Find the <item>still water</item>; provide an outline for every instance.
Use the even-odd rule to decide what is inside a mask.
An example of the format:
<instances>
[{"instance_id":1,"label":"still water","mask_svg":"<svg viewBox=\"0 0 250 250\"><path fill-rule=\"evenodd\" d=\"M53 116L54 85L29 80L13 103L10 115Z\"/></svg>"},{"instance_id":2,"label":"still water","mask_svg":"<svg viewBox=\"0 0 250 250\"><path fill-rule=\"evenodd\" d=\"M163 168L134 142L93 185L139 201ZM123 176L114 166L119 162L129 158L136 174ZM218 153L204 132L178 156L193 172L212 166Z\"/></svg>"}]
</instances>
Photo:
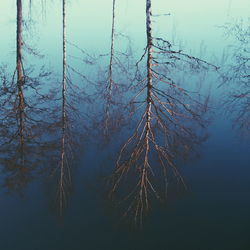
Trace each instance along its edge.
<instances>
[{"instance_id":1,"label":"still water","mask_svg":"<svg viewBox=\"0 0 250 250\"><path fill-rule=\"evenodd\" d=\"M114 168L121 145L132 135L138 120L128 125L128 117L123 128L113 135L109 143L103 146L98 124L103 103L92 94L97 89L90 83L103 82L102 73L108 70L109 57L102 56L110 52L110 45L112 10L112 1L107 0L75 1L67 1L67 49L69 66L83 73L85 78L72 72L71 79L78 86L84 84L86 97L78 105L84 105L84 119L75 126L80 132L84 131L76 151L76 159L71 170L72 182L65 209L61 217L56 207L56 183L51 170L56 167L48 161L27 179L16 175L8 182L12 172L11 167L7 168L1 163L0 249L7 250L60 249L85 250L114 249L174 250L178 249L207 250L250 249L250 201L249 197L250 185L250 167L249 163L250 143L249 129L241 129L240 124L249 124L249 115L244 119L235 120L241 111L241 106L234 101L232 113L232 105L223 105L229 98L231 91L242 89L250 85L239 85L238 62L235 56L242 50L249 59L249 31L243 36L246 43L239 40L236 33L228 31L226 27L234 27L241 23L249 29L249 17L250 1L243 0L200 1L196 0L182 1L152 0L153 22L153 36L166 39L184 52L200 58L220 67L220 72L215 72L212 68L194 75L194 71L182 66L174 68L169 74L183 84L180 86L195 92L199 91L200 96L209 95L206 118L206 125L202 132L194 126L196 132L205 138L202 142L192 147L193 151L184 160L176 159L179 171L187 183L187 190L170 189L167 203L152 201L150 210L144 218L143 227L137 228L131 225L131 221L122 218L121 206L116 206L108 197L107 178ZM28 47L35 48L43 57L31 55L27 48L24 53L24 65L33 65L35 73L42 64L53 73L50 80L44 80L41 88L45 91L55 84L60 84L62 71L61 24L61 5L59 1L38 1L33 3L31 13L28 4L24 0L24 15L28 25L23 37ZM115 50L123 65L130 69L140 58L146 46L145 23L145 0L123 0L116 3L116 33ZM10 78L15 67L16 6L14 1L0 1L0 9L4 11L0 18L1 39L0 44L1 64L7 64ZM117 71L113 76L126 84L132 79ZM46 158L53 158L55 153L51 151ZM7 157L8 153L1 151L1 158ZM126 94L125 101L131 98L131 94ZM131 53L124 58L121 52ZM225 74L231 79L225 80ZM82 124L88 127L85 131ZM78 58L85 58L79 62Z\"/></svg>"}]
</instances>

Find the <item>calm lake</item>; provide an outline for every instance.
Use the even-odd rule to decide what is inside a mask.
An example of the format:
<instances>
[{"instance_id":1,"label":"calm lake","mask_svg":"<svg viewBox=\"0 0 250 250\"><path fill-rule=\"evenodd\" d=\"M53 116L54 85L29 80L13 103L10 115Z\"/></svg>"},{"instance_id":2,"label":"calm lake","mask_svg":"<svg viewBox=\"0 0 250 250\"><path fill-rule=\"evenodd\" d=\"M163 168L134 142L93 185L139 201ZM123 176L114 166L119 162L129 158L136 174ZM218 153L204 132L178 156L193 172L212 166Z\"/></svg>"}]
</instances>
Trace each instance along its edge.
<instances>
[{"instance_id":1,"label":"calm lake","mask_svg":"<svg viewBox=\"0 0 250 250\"><path fill-rule=\"evenodd\" d=\"M66 31L63 42L62 1L56 0L26 1L0 0L0 28L1 32L0 47L0 210L0 249L5 250L106 250L180 250L184 249L201 250L250 250L250 85L250 0L152 0L151 23L153 46L150 51L150 31L146 11L146 0L115 0L114 32L112 37L112 0L65 0ZM17 6L22 1L21 40L19 48L16 38L18 31ZM63 57L63 43L67 48ZM66 84L65 96L62 83ZM18 57L18 49L23 54ZM113 54L111 46L113 36ZM63 58L67 60L63 65Z\"/></svg>"}]
</instances>

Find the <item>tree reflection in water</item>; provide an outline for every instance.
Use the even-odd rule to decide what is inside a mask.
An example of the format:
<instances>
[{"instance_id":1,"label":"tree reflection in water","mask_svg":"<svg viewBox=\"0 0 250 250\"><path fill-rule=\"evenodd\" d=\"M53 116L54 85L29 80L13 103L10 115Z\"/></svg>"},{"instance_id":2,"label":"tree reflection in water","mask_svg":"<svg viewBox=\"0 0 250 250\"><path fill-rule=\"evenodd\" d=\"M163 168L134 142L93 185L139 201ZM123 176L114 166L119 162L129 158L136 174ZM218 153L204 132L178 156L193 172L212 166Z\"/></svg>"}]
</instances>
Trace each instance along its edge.
<instances>
[{"instance_id":1,"label":"tree reflection in water","mask_svg":"<svg viewBox=\"0 0 250 250\"><path fill-rule=\"evenodd\" d=\"M94 137L95 141L108 143L110 137L117 138L111 133L122 124L128 124L133 116L137 124L131 136L123 146L119 154L114 172L111 178L111 197L124 201L124 214L133 219L136 225L142 225L143 218L149 210L154 199L165 200L170 187L181 184L185 189L186 185L176 163L180 156L190 154L195 145L200 144L205 137L199 136L199 129L206 126L207 97L196 91L190 91L184 84L174 80L180 69L190 70L192 73L217 68L205 61L185 53L162 38L153 36L152 24L151 1L147 0L146 10L147 22L146 32L147 40L145 52L132 69L133 54L130 46L124 53L117 53L114 49L115 29L113 17L111 48L108 73L104 70L97 71L101 76L101 80L90 80L80 71L71 66L66 59L66 33L63 32L63 77L62 83L47 89L53 80L51 74L43 66L36 77L32 69L25 69L22 60L22 20L22 16L18 7L17 30L17 64L14 76L9 75L6 67L2 66L0 70L1 84L0 96L1 100L0 115L4 118L0 125L1 149L0 148L1 165L5 173L5 186L9 189L20 191L24 188L41 173L52 176L56 193L56 206L62 216L72 185L72 169L77 151L82 145L81 136L87 131L99 132L100 137ZM91 60L85 60L85 64L94 64L97 59L87 54L77 46L75 47ZM63 0L63 31L66 27L66 6ZM89 115L88 107L94 104L98 107L95 113ZM95 119L95 127L89 126L89 116ZM94 93L86 93L88 88L98 90ZM83 80L85 84L84 90L79 86ZM82 80L74 84L77 75ZM69 78L75 73L74 79ZM131 77L133 71L136 77Z\"/></svg>"},{"instance_id":2,"label":"tree reflection in water","mask_svg":"<svg viewBox=\"0 0 250 250\"><path fill-rule=\"evenodd\" d=\"M198 127L203 128L205 124L203 119L206 111L206 98L201 101L199 93L191 92L174 81L171 72L180 67L186 65L193 71L207 70L210 68L217 70L217 67L203 60L184 53L180 50L175 50L169 42L159 37L153 37L152 31L152 23L151 0L146 1L146 8L147 24L146 28L147 42L145 52L137 64L138 69L137 73L140 77L138 83L136 84L139 89L138 93L130 100L137 105L133 114L138 121L133 133L121 149L112 178L110 194L119 198L125 203L125 211L124 215L129 215L134 221L136 225L142 225L144 215L148 212L153 198L164 200L167 195L167 191L170 183L173 184L173 181L186 187L184 180L177 167L176 162L180 154L187 153L196 144L201 142L197 133ZM145 59L146 71L145 77L142 76L145 70L139 66Z\"/></svg>"}]
</instances>

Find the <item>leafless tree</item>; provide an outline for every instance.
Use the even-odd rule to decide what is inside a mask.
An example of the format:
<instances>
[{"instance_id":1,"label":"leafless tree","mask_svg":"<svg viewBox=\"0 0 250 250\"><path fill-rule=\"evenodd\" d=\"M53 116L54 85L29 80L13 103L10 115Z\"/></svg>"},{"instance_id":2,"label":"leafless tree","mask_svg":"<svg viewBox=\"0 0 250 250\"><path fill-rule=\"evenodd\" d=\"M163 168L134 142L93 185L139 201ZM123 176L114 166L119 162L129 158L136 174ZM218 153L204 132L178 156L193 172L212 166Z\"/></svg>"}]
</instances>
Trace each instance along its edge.
<instances>
[{"instance_id":1,"label":"leafless tree","mask_svg":"<svg viewBox=\"0 0 250 250\"><path fill-rule=\"evenodd\" d=\"M133 57L131 42L129 37L116 31L116 1L112 0L112 17L110 50L108 53L99 55L98 58L99 65L95 64L99 69L98 77L92 85L96 87L96 92L93 96L99 103L102 108L98 109L98 115L95 114L93 118L94 122L93 126L98 128L98 134L103 139L103 143L107 144L117 131L126 123L125 114L128 111L126 103L126 96L134 78L131 77L134 69L132 67L134 58ZM123 44L127 44L127 48L123 51L116 50L114 46L120 42ZM107 68L102 66L108 61Z\"/></svg>"},{"instance_id":2,"label":"leafless tree","mask_svg":"<svg viewBox=\"0 0 250 250\"><path fill-rule=\"evenodd\" d=\"M57 193L57 197L56 201L58 201L57 206L59 210L60 215L62 215L66 204L71 182L71 175L70 170L73 152L71 146L70 124L69 113L69 103L67 90L68 86L67 65L66 25L66 1L62 0L62 64L62 72L61 91L61 95L59 98L60 102L55 106L54 115L54 124L52 121L51 125L54 129L56 128L60 131L59 135L55 129L55 133L54 148L52 148L53 153L52 162L55 167L52 172L56 179Z\"/></svg>"},{"instance_id":3,"label":"leafless tree","mask_svg":"<svg viewBox=\"0 0 250 250\"><path fill-rule=\"evenodd\" d=\"M250 67L250 29L249 18L248 22L238 21L234 24L229 23L224 26L225 31L227 36L231 38L235 38L234 44L229 51L230 55L225 67L225 71L222 75L222 85L230 86L229 94L229 98L225 102L227 108L230 112L231 115L234 114L234 125L242 130L245 133L249 134L250 130Z\"/></svg>"},{"instance_id":4,"label":"leafless tree","mask_svg":"<svg viewBox=\"0 0 250 250\"><path fill-rule=\"evenodd\" d=\"M120 152L112 178L111 196L120 195L124 196L122 200L127 204L125 215L132 215L136 225L142 224L143 217L148 210L153 197L162 200L167 193L168 185L175 179L177 183L182 183L185 188L186 185L176 165L176 159L178 156L178 151L189 151L199 140L195 132L195 128L205 126L202 117L205 112L204 106L202 102L197 101L195 97L196 93L190 93L172 80L171 69L177 68L177 64L187 64L193 69L207 69L211 67L216 68L216 67L198 58L186 54L180 50L174 50L169 42L161 38L153 37L152 24L151 0L146 0L146 32L147 42L145 51L141 58L136 64L137 68L137 77L138 81L136 87L140 88L138 93L129 102L136 105L132 114L139 120L133 134L122 147ZM146 77L143 77L143 73L139 73L139 64L143 61L146 56ZM163 176L165 195L162 195L159 180ZM157 182L157 175L159 178Z\"/></svg>"},{"instance_id":5,"label":"leafless tree","mask_svg":"<svg viewBox=\"0 0 250 250\"><path fill-rule=\"evenodd\" d=\"M82 101L84 98L84 91L77 85L73 83L68 72L72 72L79 76L83 77L84 75L69 65L67 61L67 50L66 21L66 0L62 0L62 58L63 56L62 65L61 97L59 97L60 103L55 104L54 116L53 121L55 122L50 124L54 129L54 139L53 157L52 157L54 166L56 166L52 172L52 176L57 178L57 203L59 210L61 216L67 203L67 199L72 186L72 176L71 170L75 159L76 147L77 144L84 133L86 120L81 115L81 109L85 109L81 105ZM60 131L59 136L55 128ZM60 113L60 117L56 116ZM58 143L58 138L61 142Z\"/></svg>"},{"instance_id":6,"label":"leafless tree","mask_svg":"<svg viewBox=\"0 0 250 250\"><path fill-rule=\"evenodd\" d=\"M16 68L13 75L8 74L8 70L7 66L1 66L0 73L1 88L0 89L0 114L2 118L0 126L0 161L6 174L6 187L20 191L21 187L25 187L27 183L33 179L35 170L42 166L42 159L43 151L40 150L45 146L42 143L43 128L46 123L43 116L47 111L46 105L47 101L53 94L48 95L44 91L40 91L40 86L50 78L50 72L46 71L44 67L41 68L39 73L35 77L32 67L25 68L23 62L23 48L24 44L23 37L23 26L24 22L23 18L22 1L18 0L16 2L17 11L16 48ZM25 91L27 94L25 97Z\"/></svg>"}]
</instances>

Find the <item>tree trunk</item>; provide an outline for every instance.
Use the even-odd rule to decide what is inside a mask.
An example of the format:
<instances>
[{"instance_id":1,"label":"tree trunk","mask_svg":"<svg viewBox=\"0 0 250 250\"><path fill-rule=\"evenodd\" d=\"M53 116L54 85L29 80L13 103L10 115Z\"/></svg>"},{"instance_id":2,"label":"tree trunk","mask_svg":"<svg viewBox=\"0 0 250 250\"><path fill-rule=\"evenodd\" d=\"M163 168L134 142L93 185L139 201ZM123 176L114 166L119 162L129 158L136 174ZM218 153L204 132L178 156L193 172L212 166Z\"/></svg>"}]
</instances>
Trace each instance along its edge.
<instances>
[{"instance_id":1,"label":"tree trunk","mask_svg":"<svg viewBox=\"0 0 250 250\"><path fill-rule=\"evenodd\" d=\"M147 45L147 100L146 119L146 147L148 150L149 144L149 134L151 127L151 117L152 99L153 77L152 67L153 55L153 47L152 36L151 17L152 14L151 9L151 0L146 0L146 25Z\"/></svg>"},{"instance_id":2,"label":"tree trunk","mask_svg":"<svg viewBox=\"0 0 250 250\"><path fill-rule=\"evenodd\" d=\"M24 79L23 73L22 56L22 48L23 44L22 37L22 22L23 24L22 15L22 0L17 0L16 4L17 6L17 21L16 42L16 63L17 79L18 99L18 122L20 141L21 145L25 144L24 143L24 118L25 120L24 114L25 104L23 91Z\"/></svg>"},{"instance_id":3,"label":"tree trunk","mask_svg":"<svg viewBox=\"0 0 250 250\"><path fill-rule=\"evenodd\" d=\"M114 49L114 44L115 28L115 8L116 0L113 0L112 18L112 23L111 40L111 49L110 56L109 73L109 87L108 85L109 93L109 98L111 98L111 94L113 85L113 77L112 73L113 65Z\"/></svg>"}]
</instances>

